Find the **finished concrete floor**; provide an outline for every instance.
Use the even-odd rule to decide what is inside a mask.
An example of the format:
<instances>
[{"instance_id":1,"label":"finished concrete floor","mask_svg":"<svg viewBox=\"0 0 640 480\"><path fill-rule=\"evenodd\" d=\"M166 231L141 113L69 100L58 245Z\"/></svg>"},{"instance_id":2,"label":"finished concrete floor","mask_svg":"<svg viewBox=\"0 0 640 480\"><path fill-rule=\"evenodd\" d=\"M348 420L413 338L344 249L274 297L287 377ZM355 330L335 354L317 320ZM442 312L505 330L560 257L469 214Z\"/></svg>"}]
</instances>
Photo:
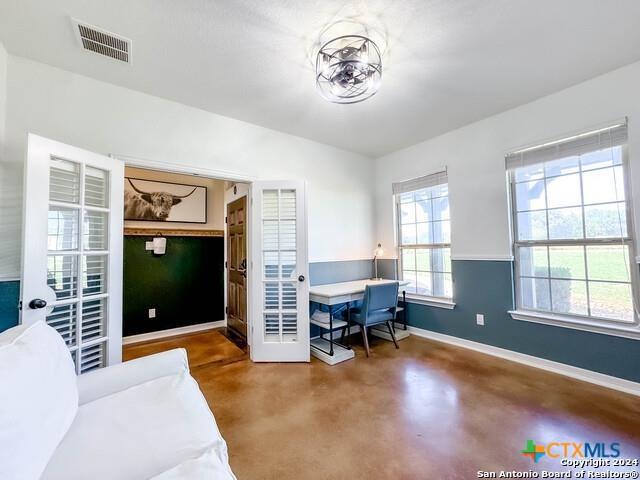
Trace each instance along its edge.
<instances>
[{"instance_id":1,"label":"finished concrete floor","mask_svg":"<svg viewBox=\"0 0 640 480\"><path fill-rule=\"evenodd\" d=\"M490 356L412 336L400 343L400 351L381 339L372 339L372 356L367 359L362 348L356 346L356 359L331 367L313 358L310 364L258 364L245 360L221 366L200 366L193 371L207 399L229 448L230 463L239 480L368 479L478 479L477 471L524 470L562 470L559 461L545 456L535 464L520 453L528 439L543 443L556 441L620 443L621 458L640 458L640 398Z\"/></svg>"},{"instance_id":2,"label":"finished concrete floor","mask_svg":"<svg viewBox=\"0 0 640 480\"><path fill-rule=\"evenodd\" d=\"M123 346L123 361L129 360L176 348L186 348L189 360L189 364L191 369L205 365L212 364L220 365L247 358L246 352L237 346L224 335L224 329L211 329L205 331L170 337L138 343Z\"/></svg>"}]
</instances>

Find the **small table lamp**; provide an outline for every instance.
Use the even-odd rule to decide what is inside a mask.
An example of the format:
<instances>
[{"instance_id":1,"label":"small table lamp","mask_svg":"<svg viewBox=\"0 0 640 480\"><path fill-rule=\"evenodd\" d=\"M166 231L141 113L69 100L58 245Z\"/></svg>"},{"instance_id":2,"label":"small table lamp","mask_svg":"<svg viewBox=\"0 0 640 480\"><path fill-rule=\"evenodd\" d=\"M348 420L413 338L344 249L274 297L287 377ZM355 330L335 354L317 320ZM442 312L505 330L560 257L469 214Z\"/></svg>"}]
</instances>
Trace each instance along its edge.
<instances>
[{"instance_id":1,"label":"small table lamp","mask_svg":"<svg viewBox=\"0 0 640 480\"><path fill-rule=\"evenodd\" d=\"M374 260L373 258L374 266L374 280L381 280L378 276L378 257L384 253L384 251L380 243L378 243L377 247L374 251Z\"/></svg>"}]
</instances>

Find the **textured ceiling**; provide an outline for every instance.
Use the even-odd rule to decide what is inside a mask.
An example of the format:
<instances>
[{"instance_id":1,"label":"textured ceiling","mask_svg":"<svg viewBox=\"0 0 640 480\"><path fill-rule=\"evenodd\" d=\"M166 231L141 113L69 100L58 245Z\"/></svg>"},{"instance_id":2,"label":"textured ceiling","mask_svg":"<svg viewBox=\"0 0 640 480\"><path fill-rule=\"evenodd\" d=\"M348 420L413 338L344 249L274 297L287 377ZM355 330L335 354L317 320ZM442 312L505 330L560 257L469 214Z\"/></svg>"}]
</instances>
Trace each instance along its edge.
<instances>
[{"instance_id":1,"label":"textured ceiling","mask_svg":"<svg viewBox=\"0 0 640 480\"><path fill-rule=\"evenodd\" d=\"M359 2L270 0L111 0L107 2L80 0L0 0L0 39L10 53L140 91L371 156L379 156L553 92L640 59L640 0L408 0ZM382 88L376 96L358 105L337 105L326 102L316 93L310 55L323 27L347 19L365 22L383 36L387 45ZM80 51L68 17L73 17L133 39L133 62L130 66Z\"/></svg>"}]
</instances>

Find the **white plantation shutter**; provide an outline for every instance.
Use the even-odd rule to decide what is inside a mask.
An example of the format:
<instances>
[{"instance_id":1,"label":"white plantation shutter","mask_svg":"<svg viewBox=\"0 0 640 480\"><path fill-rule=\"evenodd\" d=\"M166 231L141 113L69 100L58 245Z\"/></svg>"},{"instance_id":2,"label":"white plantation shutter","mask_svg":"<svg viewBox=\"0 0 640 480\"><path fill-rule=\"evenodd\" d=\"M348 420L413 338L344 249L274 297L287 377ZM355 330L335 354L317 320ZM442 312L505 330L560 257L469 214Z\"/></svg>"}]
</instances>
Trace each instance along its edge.
<instances>
[{"instance_id":1,"label":"white plantation shutter","mask_svg":"<svg viewBox=\"0 0 640 480\"><path fill-rule=\"evenodd\" d=\"M296 256L297 246L296 223L296 191L289 189L272 189L263 191L263 209L262 213L263 231L264 295L264 311L265 339L279 341L295 341L297 332L297 301Z\"/></svg>"},{"instance_id":2,"label":"white plantation shutter","mask_svg":"<svg viewBox=\"0 0 640 480\"><path fill-rule=\"evenodd\" d=\"M43 320L56 330L67 344L76 365L76 373L83 373L121 360L121 301L123 186L124 167L121 161L30 134L25 174L25 224L22 287L21 298L22 302L21 321L28 324ZM42 308L33 300L46 300L46 308Z\"/></svg>"},{"instance_id":3,"label":"white plantation shutter","mask_svg":"<svg viewBox=\"0 0 640 480\"><path fill-rule=\"evenodd\" d=\"M307 237L306 228L306 197L304 181L259 181L252 184L251 220L252 232L252 265L250 285L254 292L251 311L251 358L255 361L309 361L310 354L309 333Z\"/></svg>"},{"instance_id":4,"label":"white plantation shutter","mask_svg":"<svg viewBox=\"0 0 640 480\"><path fill-rule=\"evenodd\" d=\"M80 350L80 356L76 360L78 373L82 373L105 365L106 326L108 257L109 209L109 172L64 159L52 158L50 165L50 181L48 235L48 284L56 294L53 310L46 318L47 323L55 328L63 337L71 350Z\"/></svg>"}]
</instances>

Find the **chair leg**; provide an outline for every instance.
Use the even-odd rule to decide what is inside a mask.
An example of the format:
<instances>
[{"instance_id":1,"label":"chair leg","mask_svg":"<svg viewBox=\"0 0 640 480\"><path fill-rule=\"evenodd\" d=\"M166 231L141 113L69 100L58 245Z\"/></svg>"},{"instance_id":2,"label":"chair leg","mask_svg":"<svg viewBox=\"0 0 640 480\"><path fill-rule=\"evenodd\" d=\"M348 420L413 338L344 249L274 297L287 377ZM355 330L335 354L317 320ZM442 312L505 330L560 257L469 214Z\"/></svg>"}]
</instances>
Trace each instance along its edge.
<instances>
[{"instance_id":1,"label":"chair leg","mask_svg":"<svg viewBox=\"0 0 640 480\"><path fill-rule=\"evenodd\" d=\"M370 353L369 344L367 334L367 327L363 325L360 326L363 339L363 341L366 353L366 356L369 357Z\"/></svg>"},{"instance_id":2,"label":"chair leg","mask_svg":"<svg viewBox=\"0 0 640 480\"><path fill-rule=\"evenodd\" d=\"M399 349L398 343L397 343L393 329L390 322L388 320L386 323L389 330L389 332L394 343L396 349Z\"/></svg>"},{"instance_id":3,"label":"chair leg","mask_svg":"<svg viewBox=\"0 0 640 480\"><path fill-rule=\"evenodd\" d=\"M351 335L351 324L349 312L347 314L347 321L346 319L347 324L343 327L341 334L340 343L343 345L347 345L350 349ZM344 340L345 336L345 334L349 342L349 345L345 344Z\"/></svg>"}]
</instances>

